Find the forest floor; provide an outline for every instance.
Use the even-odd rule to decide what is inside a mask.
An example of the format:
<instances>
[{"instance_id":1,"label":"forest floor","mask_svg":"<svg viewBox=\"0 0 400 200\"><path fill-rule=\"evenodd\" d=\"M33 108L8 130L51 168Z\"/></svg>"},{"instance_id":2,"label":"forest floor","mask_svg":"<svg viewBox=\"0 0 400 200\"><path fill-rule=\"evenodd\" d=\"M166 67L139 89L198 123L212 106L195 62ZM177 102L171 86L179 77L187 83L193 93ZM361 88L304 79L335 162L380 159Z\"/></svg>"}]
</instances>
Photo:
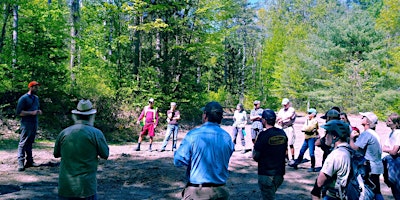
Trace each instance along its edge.
<instances>
[{"instance_id":1,"label":"forest floor","mask_svg":"<svg viewBox=\"0 0 400 200\"><path fill-rule=\"evenodd\" d=\"M158 150L151 152L146 151L149 142L142 142L142 151L133 151L137 144L131 143L124 145L110 145L110 156L108 160L100 160L98 171L98 199L133 199L180 199L182 190L185 185L185 168L178 168L173 165L173 153L171 149L171 140L167 147L168 151L160 152L164 132L157 134L153 148ZM1 133L0 140L13 140L16 148L7 148L0 141L0 199L29 199L36 200L57 198L57 188L59 159L55 159L52 154L54 143L46 142L35 142L34 147L34 161L41 166L27 169L23 172L17 172L17 134L9 135ZM230 176L227 183L232 200L252 199L256 200L261 198L257 182L257 163L250 158L252 146L250 135L250 124L246 128L246 147L248 151L244 154L240 153L241 144L236 145L237 150L232 155L229 166ZM307 162L300 165L298 171L287 166L283 184L277 190L277 200L310 199L310 191L319 172L307 172L311 162ZM297 139L295 144L296 158L303 142L304 137L300 130L305 118L300 116L296 119L295 127ZM377 132L381 134L381 138L386 138L390 130L383 122L379 122ZM393 199L390 190L383 182L383 178L381 176L381 191L386 199ZM361 116L350 116L351 124L361 129ZM322 151L316 147L316 157L317 167L321 166ZM220 126L230 133L231 129L229 119ZM188 130L180 130L178 144L185 135ZM318 115L320 125L325 122ZM304 156L309 160L308 151Z\"/></svg>"}]
</instances>

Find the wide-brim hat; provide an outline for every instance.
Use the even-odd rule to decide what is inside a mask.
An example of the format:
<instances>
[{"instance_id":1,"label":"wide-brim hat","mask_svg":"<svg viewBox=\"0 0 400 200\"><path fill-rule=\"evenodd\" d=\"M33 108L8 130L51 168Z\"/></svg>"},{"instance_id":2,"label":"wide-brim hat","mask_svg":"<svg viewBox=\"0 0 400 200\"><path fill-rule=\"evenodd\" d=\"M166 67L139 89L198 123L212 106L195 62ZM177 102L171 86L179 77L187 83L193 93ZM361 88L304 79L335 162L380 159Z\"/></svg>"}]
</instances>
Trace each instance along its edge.
<instances>
[{"instance_id":1,"label":"wide-brim hat","mask_svg":"<svg viewBox=\"0 0 400 200\"><path fill-rule=\"evenodd\" d=\"M95 109L93 109L93 106L90 100L80 100L77 106L77 109L70 111L74 114L83 115L91 115L96 113L98 111Z\"/></svg>"}]
</instances>

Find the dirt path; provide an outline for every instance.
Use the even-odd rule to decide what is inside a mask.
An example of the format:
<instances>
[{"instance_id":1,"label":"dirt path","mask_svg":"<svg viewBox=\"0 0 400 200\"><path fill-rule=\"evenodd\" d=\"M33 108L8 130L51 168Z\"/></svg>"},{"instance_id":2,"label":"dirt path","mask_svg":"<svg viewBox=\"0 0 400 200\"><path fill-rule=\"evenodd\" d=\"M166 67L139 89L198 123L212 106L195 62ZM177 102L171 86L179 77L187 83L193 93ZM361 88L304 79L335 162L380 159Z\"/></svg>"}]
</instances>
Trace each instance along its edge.
<instances>
[{"instance_id":1,"label":"dirt path","mask_svg":"<svg viewBox=\"0 0 400 200\"><path fill-rule=\"evenodd\" d=\"M136 152L132 150L136 144L120 145L121 146L110 145L110 159L100 161L98 176L98 199L180 199L180 193L185 183L185 169L173 167L173 151L160 152L156 151L150 152L144 151ZM53 143L36 143L34 147L34 160L42 166L28 169L24 172L16 172L16 149L10 150L0 150L0 199L30 199L34 200L49 199L56 199L57 195L58 166L59 160L52 157ZM239 150L233 153L230 163L230 176L227 185L230 190L232 200L255 199L261 199L257 183L257 163L250 158L251 143L250 134L246 134L246 146L249 151L245 154L240 153L240 145L236 146ZM298 170L287 167L284 183L277 191L277 200L311 199L309 194L318 172L310 173L306 171L311 165L307 162L299 166ZM296 148L296 158L304 138L299 130L304 121L304 117L298 117L295 126L297 135ZM390 191L381 178L381 189L385 199L392 199ZM381 135L382 138L386 137L390 130L381 121L377 129L377 133L386 133ZM321 165L322 152L318 147L316 151L317 166ZM352 124L360 128L360 116L351 117ZM158 140L154 145L153 149L160 149L163 134L160 134ZM144 142L141 149L147 149L148 142ZM224 125L222 127L230 132L230 126ZM246 126L246 132L250 133L250 126ZM181 139L187 132L180 132ZM307 151L305 157L309 159ZM321 119L320 124L325 123Z\"/></svg>"}]
</instances>

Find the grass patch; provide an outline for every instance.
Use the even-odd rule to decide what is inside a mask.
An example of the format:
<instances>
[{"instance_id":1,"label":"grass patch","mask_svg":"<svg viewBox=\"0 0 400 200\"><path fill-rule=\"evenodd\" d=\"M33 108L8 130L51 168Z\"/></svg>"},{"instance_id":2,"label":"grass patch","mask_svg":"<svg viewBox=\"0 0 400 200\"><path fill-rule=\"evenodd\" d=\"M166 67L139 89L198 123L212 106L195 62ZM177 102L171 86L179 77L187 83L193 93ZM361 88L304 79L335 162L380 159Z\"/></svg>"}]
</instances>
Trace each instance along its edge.
<instances>
[{"instance_id":1,"label":"grass patch","mask_svg":"<svg viewBox=\"0 0 400 200\"><path fill-rule=\"evenodd\" d=\"M18 147L19 139L1 139L0 142L0 150L14 150L18 149ZM52 149L54 146L54 141L46 140L35 140L35 142L33 145L33 149Z\"/></svg>"},{"instance_id":2,"label":"grass patch","mask_svg":"<svg viewBox=\"0 0 400 200\"><path fill-rule=\"evenodd\" d=\"M17 139L1 139L0 142L0 149L3 150L10 150L17 149L18 147L19 140Z\"/></svg>"}]
</instances>

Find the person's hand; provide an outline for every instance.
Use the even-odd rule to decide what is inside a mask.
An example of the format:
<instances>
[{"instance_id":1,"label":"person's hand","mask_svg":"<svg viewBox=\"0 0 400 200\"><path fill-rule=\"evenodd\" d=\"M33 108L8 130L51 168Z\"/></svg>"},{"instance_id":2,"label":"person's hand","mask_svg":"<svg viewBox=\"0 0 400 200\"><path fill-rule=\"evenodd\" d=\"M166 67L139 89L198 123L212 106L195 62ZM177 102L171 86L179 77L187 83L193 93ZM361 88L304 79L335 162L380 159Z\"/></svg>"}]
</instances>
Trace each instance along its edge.
<instances>
[{"instance_id":1,"label":"person's hand","mask_svg":"<svg viewBox=\"0 0 400 200\"><path fill-rule=\"evenodd\" d=\"M350 135L350 138L353 139L356 137L358 137L360 134L356 131L352 131Z\"/></svg>"},{"instance_id":2,"label":"person's hand","mask_svg":"<svg viewBox=\"0 0 400 200\"><path fill-rule=\"evenodd\" d=\"M36 115L42 115L42 111L41 110L37 110Z\"/></svg>"}]
</instances>

